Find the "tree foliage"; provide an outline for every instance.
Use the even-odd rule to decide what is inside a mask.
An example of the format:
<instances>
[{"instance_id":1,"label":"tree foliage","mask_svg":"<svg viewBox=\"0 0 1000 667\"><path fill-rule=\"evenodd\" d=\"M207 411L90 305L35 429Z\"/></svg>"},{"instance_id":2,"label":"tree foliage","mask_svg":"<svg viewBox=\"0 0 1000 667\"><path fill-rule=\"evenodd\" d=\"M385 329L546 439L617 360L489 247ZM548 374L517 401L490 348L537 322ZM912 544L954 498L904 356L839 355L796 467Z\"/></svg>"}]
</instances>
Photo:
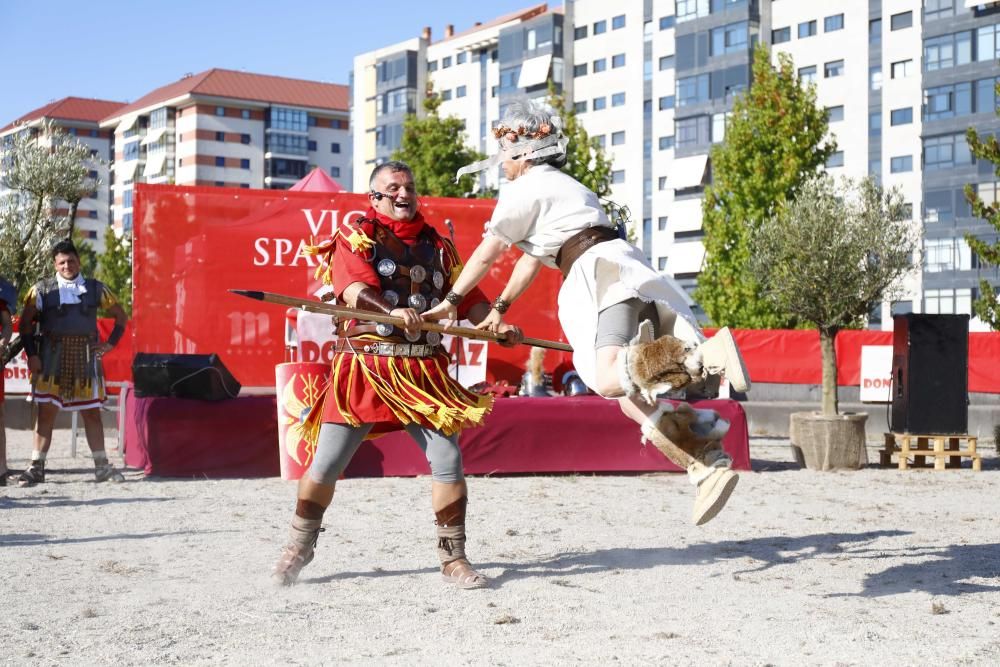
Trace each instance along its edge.
<instances>
[{"instance_id":1,"label":"tree foliage","mask_svg":"<svg viewBox=\"0 0 1000 667\"><path fill-rule=\"evenodd\" d=\"M819 330L823 357L823 414L837 414L837 373L833 341L840 329L860 326L872 309L886 297L892 298L900 293L902 278L914 268L913 257L917 244L917 235L899 190L885 191L870 179L854 182L846 179L838 185L829 175L820 175L801 184L796 198L759 226L750 245L751 255L750 268L766 299L781 312L786 312Z\"/></svg>"},{"instance_id":2,"label":"tree foliage","mask_svg":"<svg viewBox=\"0 0 1000 667\"><path fill-rule=\"evenodd\" d=\"M108 287L111 292L115 295L127 314L131 315L132 299L132 251L131 238L127 236L118 236L113 229L109 227L105 235L105 251L99 255L99 264L96 277Z\"/></svg>"},{"instance_id":3,"label":"tree foliage","mask_svg":"<svg viewBox=\"0 0 1000 667\"><path fill-rule=\"evenodd\" d=\"M776 214L786 202L793 200L804 182L819 171L836 148L835 141L827 140L828 116L826 110L817 106L815 85L800 85L790 55L779 54L777 67L773 66L767 46L761 45L754 50L753 85L735 101L731 117L727 123L725 142L715 145L711 152L713 184L706 188L703 209L705 264L694 296L714 324L748 328L787 328L795 325L795 317L779 310L773 302L761 298L760 287L749 271L750 240L758 226Z\"/></svg>"},{"instance_id":4,"label":"tree foliage","mask_svg":"<svg viewBox=\"0 0 1000 667\"><path fill-rule=\"evenodd\" d=\"M10 191L0 196L0 273L17 286L22 295L35 282L52 269L50 250L55 241L71 237L76 206L86 194L97 189L100 183L88 175L100 161L91 156L89 148L63 132L47 120L38 128L26 128L12 135L9 142L0 147L2 186ZM56 214L59 208L68 208L68 215Z\"/></svg>"},{"instance_id":5,"label":"tree foliage","mask_svg":"<svg viewBox=\"0 0 1000 667\"><path fill-rule=\"evenodd\" d=\"M483 154L466 146L466 134L463 120L454 116L443 117L439 116L440 97L429 89L423 104L426 114L423 118L411 113L404 121L402 141L399 149L393 153L392 160L402 160L411 167L418 187L422 195L442 197L464 197L476 188L476 178L472 175L464 175L456 184L455 175L458 169L468 164L486 158Z\"/></svg>"},{"instance_id":6,"label":"tree foliage","mask_svg":"<svg viewBox=\"0 0 1000 667\"><path fill-rule=\"evenodd\" d=\"M998 237L991 242L969 234L964 235L967 243L983 263L1000 267L1000 202L995 196L990 204L981 199L971 185L965 185L965 196L971 205L973 215L984 219L996 230ZM996 289L983 278L979 284L980 294L973 304L973 313L995 330L1000 330L1000 302ZM972 127L967 130L967 140L973 155L980 160L987 160L993 163L995 176L1000 180L1000 144L995 136L978 134ZM1000 85L996 90L1000 95ZM996 113L1000 116L1000 108Z\"/></svg>"}]
</instances>

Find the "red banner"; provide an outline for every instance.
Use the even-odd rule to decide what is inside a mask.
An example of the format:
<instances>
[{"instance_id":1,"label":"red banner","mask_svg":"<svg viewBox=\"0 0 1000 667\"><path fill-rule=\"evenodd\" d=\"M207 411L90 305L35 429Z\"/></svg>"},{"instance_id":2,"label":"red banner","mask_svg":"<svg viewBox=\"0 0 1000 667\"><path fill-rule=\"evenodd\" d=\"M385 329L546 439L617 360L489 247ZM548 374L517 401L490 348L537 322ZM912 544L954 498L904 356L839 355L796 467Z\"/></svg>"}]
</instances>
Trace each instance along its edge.
<instances>
[{"instance_id":1,"label":"red banner","mask_svg":"<svg viewBox=\"0 0 1000 667\"><path fill-rule=\"evenodd\" d=\"M228 293L231 288L271 291L296 296L313 295L320 286L314 276L316 261L301 251L313 239L326 239L343 220L356 218L369 209L366 195L150 185L137 184L135 196L133 328L135 332L135 352L218 354L226 366L245 387L273 387L275 365L284 362L283 333L286 307L254 301ZM453 227L455 243L464 258L478 245L496 201L421 198L421 211L430 224L447 237ZM556 297L561 280L557 271L543 270L530 288L511 309L508 320L522 327L528 336L564 341L556 316ZM488 379L518 383L526 365L529 347L509 349L492 344L489 350ZM481 285L488 298L498 295L520 253L513 251L497 263ZM545 364L549 371L568 362L569 354L548 351Z\"/></svg>"}]
</instances>

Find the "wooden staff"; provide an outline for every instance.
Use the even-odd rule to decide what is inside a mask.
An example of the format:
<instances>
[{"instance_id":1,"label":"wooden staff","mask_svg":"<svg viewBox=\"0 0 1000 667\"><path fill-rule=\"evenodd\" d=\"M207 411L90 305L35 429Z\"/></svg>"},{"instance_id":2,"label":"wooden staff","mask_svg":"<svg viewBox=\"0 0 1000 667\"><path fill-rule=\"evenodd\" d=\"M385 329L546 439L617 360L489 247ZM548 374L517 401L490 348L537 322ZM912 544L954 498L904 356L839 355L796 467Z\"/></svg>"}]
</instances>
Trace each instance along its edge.
<instances>
[{"instance_id":1,"label":"wooden staff","mask_svg":"<svg viewBox=\"0 0 1000 667\"><path fill-rule=\"evenodd\" d=\"M271 292L231 289L229 292L252 299L294 307L304 311L388 324L404 327L404 319L380 313L307 299L297 298ZM421 330L453 335L473 339L499 342L506 340L506 335L467 327L454 326L446 327L435 322L422 322L420 326ZM571 352L573 347L564 343L540 339L525 337L522 342L530 346Z\"/></svg>"}]
</instances>

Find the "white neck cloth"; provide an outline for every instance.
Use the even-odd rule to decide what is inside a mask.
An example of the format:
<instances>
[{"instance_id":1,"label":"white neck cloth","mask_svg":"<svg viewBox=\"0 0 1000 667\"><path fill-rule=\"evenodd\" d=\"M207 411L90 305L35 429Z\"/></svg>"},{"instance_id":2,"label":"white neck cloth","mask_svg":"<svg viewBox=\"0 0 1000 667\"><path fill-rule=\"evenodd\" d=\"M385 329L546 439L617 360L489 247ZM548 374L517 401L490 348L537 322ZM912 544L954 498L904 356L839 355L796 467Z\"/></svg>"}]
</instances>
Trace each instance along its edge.
<instances>
[{"instance_id":1,"label":"white neck cloth","mask_svg":"<svg viewBox=\"0 0 1000 667\"><path fill-rule=\"evenodd\" d=\"M76 304L81 303L81 295L87 292L84 279L79 272L73 280L67 280L58 274L56 276L58 286L61 305L66 304Z\"/></svg>"}]
</instances>

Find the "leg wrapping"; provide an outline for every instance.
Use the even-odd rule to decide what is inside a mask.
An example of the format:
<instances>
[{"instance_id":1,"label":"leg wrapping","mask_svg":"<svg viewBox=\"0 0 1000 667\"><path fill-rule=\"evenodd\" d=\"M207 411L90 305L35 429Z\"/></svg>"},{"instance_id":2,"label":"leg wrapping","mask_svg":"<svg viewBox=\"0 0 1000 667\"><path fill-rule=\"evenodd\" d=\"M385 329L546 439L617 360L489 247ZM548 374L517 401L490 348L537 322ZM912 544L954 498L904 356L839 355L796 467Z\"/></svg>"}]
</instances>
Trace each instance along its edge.
<instances>
[{"instance_id":1,"label":"leg wrapping","mask_svg":"<svg viewBox=\"0 0 1000 667\"><path fill-rule=\"evenodd\" d=\"M641 394L648 404L653 404L659 394L686 386L694 379L700 378L700 364L691 365L689 358L693 350L692 346L672 336L662 336L654 340L649 340L648 321L641 324L639 333L629 346L625 347L619 358L619 375L621 384L627 395Z\"/></svg>"},{"instance_id":2,"label":"leg wrapping","mask_svg":"<svg viewBox=\"0 0 1000 667\"><path fill-rule=\"evenodd\" d=\"M712 410L696 410L686 403L681 403L675 407L670 403L662 402L653 414L648 417L642 428L643 436L675 464L689 471L694 463L707 464L711 459L711 464L725 456L721 451L721 439L729 429L729 423Z\"/></svg>"}]
</instances>

